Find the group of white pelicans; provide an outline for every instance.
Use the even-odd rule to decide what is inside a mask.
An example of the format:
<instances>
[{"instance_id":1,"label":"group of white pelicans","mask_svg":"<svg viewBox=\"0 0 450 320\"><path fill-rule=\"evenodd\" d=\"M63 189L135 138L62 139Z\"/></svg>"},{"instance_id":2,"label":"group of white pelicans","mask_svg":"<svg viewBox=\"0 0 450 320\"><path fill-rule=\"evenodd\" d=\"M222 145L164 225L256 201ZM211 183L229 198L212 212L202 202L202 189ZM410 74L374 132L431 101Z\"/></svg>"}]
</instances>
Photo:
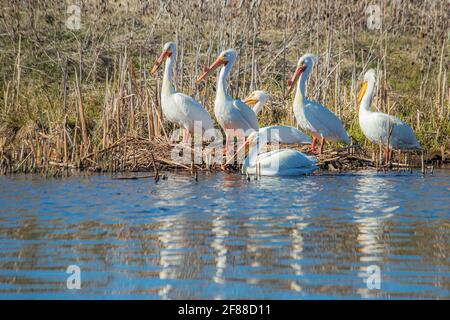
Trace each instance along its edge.
<instances>
[{"instance_id":1,"label":"group of white pelicans","mask_svg":"<svg viewBox=\"0 0 450 320\"><path fill-rule=\"evenodd\" d=\"M222 52L196 81L200 82L216 69L221 67L217 83L214 111L216 119L226 134L226 151L230 143L231 132L243 133L244 146L253 145L243 163L243 170L248 174L268 175L275 176L308 174L318 169L316 158L292 149L279 149L266 152L260 152L266 143L295 144L311 144L311 153L322 153L325 140L329 140L349 144L349 137L338 117L323 105L307 99L305 92L306 84L316 59L313 54L304 54L298 61L295 72L288 84L290 93L296 85L296 90L293 106L294 113L299 127L313 137L312 141L306 134L296 128L289 126L272 126L259 128L257 115L269 97L264 91L255 91L243 100L233 98L227 92L227 79L237 58L237 53L233 48ZM161 93L161 107L165 118L183 129L183 142L187 142L198 126L206 139L212 138L207 136L207 132L214 132L214 126L210 115L201 104L189 96L176 92L172 80L172 71L176 56L176 43L168 42L164 46L161 54L154 64L151 73L155 74L159 66L165 62ZM411 127L394 116L379 112L370 112L370 105L376 82L376 72L371 68L365 74L363 83L357 98L359 106L359 124L367 139L376 144L381 143L391 150L408 150L421 149L417 140ZM316 150L316 140L320 140L320 150Z\"/></svg>"}]
</instances>

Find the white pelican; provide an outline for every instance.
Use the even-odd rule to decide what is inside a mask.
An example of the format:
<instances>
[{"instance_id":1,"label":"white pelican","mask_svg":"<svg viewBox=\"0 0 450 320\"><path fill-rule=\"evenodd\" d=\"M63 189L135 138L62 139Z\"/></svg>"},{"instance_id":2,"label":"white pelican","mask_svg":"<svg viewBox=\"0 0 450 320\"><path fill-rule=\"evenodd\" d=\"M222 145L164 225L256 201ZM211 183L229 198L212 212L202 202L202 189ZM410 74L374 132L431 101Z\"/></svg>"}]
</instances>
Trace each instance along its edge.
<instances>
[{"instance_id":1,"label":"white pelican","mask_svg":"<svg viewBox=\"0 0 450 320\"><path fill-rule=\"evenodd\" d=\"M257 169L258 164L259 175L296 175L309 173L319 168L314 164L318 161L313 157L309 157L298 151L289 149L274 150L269 152L258 154L261 150L268 142L272 143L293 144L311 144L311 139L296 128L289 126L274 125L260 128L258 132L254 132L249 136L247 141L241 146L237 153L239 153L241 149L245 149L247 145L251 145L249 156L244 159L243 167L243 171L249 174L255 174ZM253 104L262 108L270 96L263 91L254 91L244 102ZM234 161L234 158L227 161L226 165Z\"/></svg>"},{"instance_id":2,"label":"white pelican","mask_svg":"<svg viewBox=\"0 0 450 320\"><path fill-rule=\"evenodd\" d=\"M204 133L204 138L209 139L213 136L214 128L212 120L208 112L204 109L202 105L189 96L175 91L172 81L172 74L173 64L175 60L176 52L176 44L173 42L167 42L164 46L160 56L156 61L150 73L155 74L159 66L166 60L165 66L161 92L161 105L164 116L171 122L179 125L184 129L183 138L183 142L189 142L189 134L193 134L195 131Z\"/></svg>"},{"instance_id":3,"label":"white pelican","mask_svg":"<svg viewBox=\"0 0 450 320\"><path fill-rule=\"evenodd\" d=\"M311 54L305 54L299 59L296 70L292 78L289 82L289 93L298 80L298 84L294 100L294 114L301 129L309 133L313 136L312 151L315 152L316 139L320 139L320 153L322 153L325 140L339 141L348 144L350 139L340 121L335 114L320 104L314 101L308 100L305 95L305 89L307 80L312 70L315 60L315 56Z\"/></svg>"},{"instance_id":4,"label":"white pelican","mask_svg":"<svg viewBox=\"0 0 450 320\"><path fill-rule=\"evenodd\" d=\"M258 131L259 127L256 115L245 103L238 99L234 99L227 94L227 79L237 57L237 52L233 49L229 49L222 52L215 61L197 80L198 83L203 80L206 76L219 67L223 65L218 78L217 83L214 113L218 122L224 130L226 135L226 150L228 150L229 140L229 132L231 131L238 135L242 135L246 137L254 131Z\"/></svg>"},{"instance_id":5,"label":"white pelican","mask_svg":"<svg viewBox=\"0 0 450 320\"><path fill-rule=\"evenodd\" d=\"M290 126L276 125L271 126L267 126L259 129L260 136L267 137L267 141L273 143L296 144L310 144L311 140L308 136L296 128ZM253 110L256 114L261 111L264 105L271 97L264 91L260 90L256 90L251 93L243 102L249 105L254 105Z\"/></svg>"},{"instance_id":6,"label":"white pelican","mask_svg":"<svg viewBox=\"0 0 450 320\"><path fill-rule=\"evenodd\" d=\"M317 169L316 163L317 161L314 157L310 157L296 150L288 149L278 149L259 154L261 150L268 142L272 143L291 144L310 144L312 139L294 127L288 126L269 126L260 128L258 132L254 132L249 136L247 141L241 146L237 153L239 153L241 149L245 149L247 145L250 145L249 155L244 159L243 166L243 171L249 174L253 174L257 173L257 167L260 175L274 176L293 175L297 175L309 173ZM229 159L225 165L229 164L235 159Z\"/></svg>"},{"instance_id":7,"label":"white pelican","mask_svg":"<svg viewBox=\"0 0 450 320\"><path fill-rule=\"evenodd\" d=\"M370 106L376 82L375 70L369 69L365 74L363 83L357 99L359 106L359 123L362 130L367 139L374 143L381 143L386 146L388 139L388 124L390 129L389 146L392 150L416 150L421 149L421 147L415 136L411 127L394 116L379 112L374 112L370 111Z\"/></svg>"},{"instance_id":8,"label":"white pelican","mask_svg":"<svg viewBox=\"0 0 450 320\"><path fill-rule=\"evenodd\" d=\"M244 103L250 106L253 106L252 109L255 113L257 116L262 109L264 105L270 98L270 97L265 91L259 90L254 90L248 97L243 100Z\"/></svg>"},{"instance_id":9,"label":"white pelican","mask_svg":"<svg viewBox=\"0 0 450 320\"><path fill-rule=\"evenodd\" d=\"M255 132L249 136L246 144L250 145L249 155L244 160L242 169L244 173L253 174L257 174L267 176L288 176L308 174L318 169L316 157L308 156L296 150L290 149L278 149L259 154L259 151L264 147L267 142L267 136L263 133L259 132ZM283 135L278 136L280 143L288 143L289 140L282 140ZM309 137L305 142L310 143Z\"/></svg>"},{"instance_id":10,"label":"white pelican","mask_svg":"<svg viewBox=\"0 0 450 320\"><path fill-rule=\"evenodd\" d=\"M270 126L264 127L259 129L259 135L267 137L267 141L272 143L293 144L311 144L311 139L305 134L296 128L291 126L273 125L275 126Z\"/></svg>"},{"instance_id":11,"label":"white pelican","mask_svg":"<svg viewBox=\"0 0 450 320\"><path fill-rule=\"evenodd\" d=\"M311 144L311 139L305 134L296 128L289 126L282 126L276 125L260 128L258 132L254 132L249 136L247 141L237 150L236 155L237 155L251 143L254 145L257 141L259 147L258 154L267 143L293 144L297 145L304 144ZM302 153L295 150L289 150L295 152L286 152L290 149L283 149L260 154L256 159L259 164L260 160L264 159L265 168L263 165L260 169L266 172L271 172L271 174L261 173L263 175L283 175L286 168L292 169L293 166L298 169L304 166L303 157L308 157ZM270 170L265 167L271 163L278 163L283 166L278 168L278 171ZM254 168L248 163L249 174L253 173L255 168ZM225 166L231 164L234 160L234 156L225 163ZM298 165L293 165L296 160ZM289 154L288 160L285 157Z\"/></svg>"}]
</instances>

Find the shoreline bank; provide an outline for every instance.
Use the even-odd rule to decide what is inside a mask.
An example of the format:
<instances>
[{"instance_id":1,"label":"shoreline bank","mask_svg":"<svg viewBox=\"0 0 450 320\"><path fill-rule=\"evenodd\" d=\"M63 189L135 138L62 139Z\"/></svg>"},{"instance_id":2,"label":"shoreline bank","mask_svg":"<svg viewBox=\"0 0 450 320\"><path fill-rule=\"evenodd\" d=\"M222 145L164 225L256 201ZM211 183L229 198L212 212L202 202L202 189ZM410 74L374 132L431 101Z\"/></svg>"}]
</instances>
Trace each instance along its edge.
<instances>
[{"instance_id":1,"label":"shoreline bank","mask_svg":"<svg viewBox=\"0 0 450 320\"><path fill-rule=\"evenodd\" d=\"M126 136L105 148L87 153L74 161L64 162L61 154L52 153L47 156L43 154L36 156L35 150L31 149L26 153L23 148L18 152L0 153L0 173L4 175L19 173L37 173L49 175L58 175L64 172L76 171L87 172L123 173L132 172L152 172L156 177L162 172L180 171L189 172L193 174L200 171L215 172L223 171L218 163L207 164L205 153L201 162L197 161L189 164L173 161L172 153L178 145L169 142L162 138L152 140L131 136ZM371 155L359 145L353 145L346 148L336 149L326 149L323 154L314 155L317 159L321 171L340 172L356 171L363 169L369 169L383 171L391 170L395 171L421 169L421 152L402 154L396 152L390 162L386 164L373 151ZM424 152L424 166L436 168L450 166L450 155L433 152ZM299 146L292 148L311 156L308 146ZM234 165L226 167L227 172L240 173L240 166Z\"/></svg>"}]
</instances>

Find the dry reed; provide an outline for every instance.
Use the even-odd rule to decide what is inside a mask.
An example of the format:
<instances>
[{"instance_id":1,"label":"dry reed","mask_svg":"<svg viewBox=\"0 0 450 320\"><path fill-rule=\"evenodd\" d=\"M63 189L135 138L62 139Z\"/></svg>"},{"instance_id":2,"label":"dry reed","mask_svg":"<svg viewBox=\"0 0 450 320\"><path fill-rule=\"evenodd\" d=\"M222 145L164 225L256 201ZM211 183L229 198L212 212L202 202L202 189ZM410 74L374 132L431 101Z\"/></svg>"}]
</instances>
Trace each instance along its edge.
<instances>
[{"instance_id":1,"label":"dry reed","mask_svg":"<svg viewBox=\"0 0 450 320\"><path fill-rule=\"evenodd\" d=\"M150 1L114 1L102 0L78 1L81 8L81 30L70 30L64 26L68 17L65 1L12 1L2 3L0 30L1 61L0 86L0 166L1 172L44 172L54 167L92 168L98 170L131 170L153 168L156 149L164 154L173 127L163 119L159 99L160 80L149 75L148 70L165 41L178 42L178 58L175 70L176 88L200 100L209 112L213 113L214 81L195 86L195 79L201 71L223 49L234 47L240 55L230 80L231 94L242 98L255 89L265 89L274 98L260 115L260 125L279 124L295 124L292 109L292 97L285 97L285 84L301 53L312 52L320 57L309 84L308 96L325 104L341 118L352 137L364 150L371 150L358 126L356 108L356 95L363 71L373 66L379 70L378 88L374 100L374 108L396 114L412 125L430 158L439 155L438 162L450 158L450 112L448 6L447 1L378 1L382 16L381 28L372 30L367 27L369 1L329 1L311 2L258 0L254 1L196 1L192 0ZM158 161L162 170L174 165Z\"/></svg>"}]
</instances>

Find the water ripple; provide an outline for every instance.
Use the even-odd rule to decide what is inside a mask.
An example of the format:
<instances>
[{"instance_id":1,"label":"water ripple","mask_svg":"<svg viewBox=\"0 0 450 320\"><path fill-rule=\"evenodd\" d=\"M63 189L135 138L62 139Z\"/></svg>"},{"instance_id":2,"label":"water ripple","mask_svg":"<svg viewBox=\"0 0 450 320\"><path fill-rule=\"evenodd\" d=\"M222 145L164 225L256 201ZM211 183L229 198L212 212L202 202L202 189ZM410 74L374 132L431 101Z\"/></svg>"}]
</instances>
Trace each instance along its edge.
<instances>
[{"instance_id":1,"label":"water ripple","mask_svg":"<svg viewBox=\"0 0 450 320\"><path fill-rule=\"evenodd\" d=\"M390 174L367 172L337 175L321 175L293 178L265 178L248 181L234 174L201 175L198 182L185 175L168 174L168 179L155 184L152 180L115 180L108 176L82 176L65 179L47 179L37 176L0 177L0 298L96 298L205 299L275 298L286 299L309 298L450 298L450 173L438 170L432 177L413 174ZM73 291L66 288L66 267L73 264L79 265L82 271L82 289ZM368 290L366 283L369 265L377 265L381 271L381 290Z\"/></svg>"}]
</instances>

